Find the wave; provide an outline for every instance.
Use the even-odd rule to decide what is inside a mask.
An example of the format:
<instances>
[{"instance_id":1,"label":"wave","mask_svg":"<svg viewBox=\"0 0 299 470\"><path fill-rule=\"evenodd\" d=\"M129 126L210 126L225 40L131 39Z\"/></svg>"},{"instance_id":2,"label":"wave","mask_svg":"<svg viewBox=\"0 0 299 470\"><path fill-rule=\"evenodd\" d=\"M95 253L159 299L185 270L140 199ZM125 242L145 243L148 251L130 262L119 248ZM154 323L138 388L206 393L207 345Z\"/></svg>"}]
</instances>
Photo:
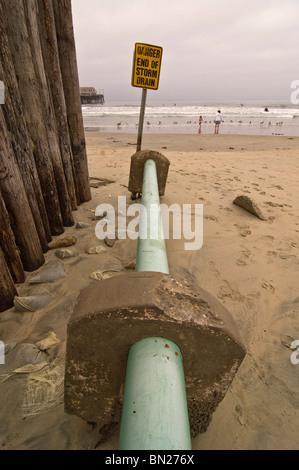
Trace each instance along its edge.
<instances>
[{"instance_id":1,"label":"wave","mask_svg":"<svg viewBox=\"0 0 299 470\"><path fill-rule=\"evenodd\" d=\"M285 104L278 104L274 107L267 106L269 111L267 113L264 106L256 103L250 105L223 104L219 106L210 103L202 104L195 104L183 103L179 104L151 103L146 106L144 121L144 132L175 133L198 133L198 117L203 116L203 132L213 133L214 119L217 110L221 109L223 120L222 128L224 133L275 135L299 136L298 120L293 117L299 117L296 107ZM82 109L85 128L107 131L117 130L124 132L135 132L138 127L140 114L140 103L109 103L105 105L83 105Z\"/></svg>"},{"instance_id":2,"label":"wave","mask_svg":"<svg viewBox=\"0 0 299 470\"><path fill-rule=\"evenodd\" d=\"M145 113L146 116L154 118L169 117L188 117L193 118L201 115L204 117L213 117L217 110L214 106L147 106ZM280 118L293 118L294 112L293 108L282 107L269 109L269 112L265 112L263 108L253 107L222 107L222 112L223 118L232 118L236 117L245 118L260 118L264 116L267 119L271 117ZM83 116L89 116L98 117L111 116L128 117L139 116L140 112L140 107L131 105L132 106L82 106Z\"/></svg>"}]
</instances>

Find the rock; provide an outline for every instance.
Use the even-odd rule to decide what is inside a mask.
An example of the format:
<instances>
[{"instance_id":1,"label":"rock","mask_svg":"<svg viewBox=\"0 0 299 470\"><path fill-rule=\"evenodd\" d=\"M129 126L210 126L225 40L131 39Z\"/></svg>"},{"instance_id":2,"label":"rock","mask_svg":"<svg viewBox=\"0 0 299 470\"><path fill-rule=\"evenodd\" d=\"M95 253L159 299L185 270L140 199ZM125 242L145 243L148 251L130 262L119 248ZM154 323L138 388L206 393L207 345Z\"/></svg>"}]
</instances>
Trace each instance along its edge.
<instances>
[{"instance_id":1,"label":"rock","mask_svg":"<svg viewBox=\"0 0 299 470\"><path fill-rule=\"evenodd\" d=\"M104 241L107 246L111 248L114 246L116 239L111 239L107 237Z\"/></svg>"},{"instance_id":2,"label":"rock","mask_svg":"<svg viewBox=\"0 0 299 470\"><path fill-rule=\"evenodd\" d=\"M101 268L90 275L90 278L94 280L100 280L107 279L115 275L115 273L119 273L125 270L123 266L119 260L114 258L110 258L112 259L107 260Z\"/></svg>"},{"instance_id":3,"label":"rock","mask_svg":"<svg viewBox=\"0 0 299 470\"><path fill-rule=\"evenodd\" d=\"M135 270L136 268L136 261L135 259L133 260L130 262L129 262L125 265L125 269L130 270Z\"/></svg>"},{"instance_id":4,"label":"rock","mask_svg":"<svg viewBox=\"0 0 299 470\"><path fill-rule=\"evenodd\" d=\"M86 249L86 253L89 254L100 254L107 253L107 249L105 247L98 245L99 246L94 246L88 249Z\"/></svg>"},{"instance_id":5,"label":"rock","mask_svg":"<svg viewBox=\"0 0 299 470\"><path fill-rule=\"evenodd\" d=\"M84 229L90 227L91 225L87 223L79 222L77 223L75 228L78 229Z\"/></svg>"},{"instance_id":6,"label":"rock","mask_svg":"<svg viewBox=\"0 0 299 470\"><path fill-rule=\"evenodd\" d=\"M107 217L108 213L106 211L104 212L102 213L104 214L98 215L96 216L91 219L93 221L99 221L105 219Z\"/></svg>"},{"instance_id":7,"label":"rock","mask_svg":"<svg viewBox=\"0 0 299 470\"><path fill-rule=\"evenodd\" d=\"M257 217L262 220L267 220L265 216L263 214L257 203L252 200L249 196L241 195L236 198L233 202L235 204L243 208L244 209Z\"/></svg>"},{"instance_id":8,"label":"rock","mask_svg":"<svg viewBox=\"0 0 299 470\"><path fill-rule=\"evenodd\" d=\"M49 244L48 245L49 250L51 250L59 248L67 247L75 245L77 241L77 238L73 236L69 237L65 237L61 239L55 241Z\"/></svg>"},{"instance_id":9,"label":"rock","mask_svg":"<svg viewBox=\"0 0 299 470\"><path fill-rule=\"evenodd\" d=\"M93 177L91 178L90 179L90 186L93 188L97 188L106 186L110 184L114 184L116 181L103 178L99 178Z\"/></svg>"},{"instance_id":10,"label":"rock","mask_svg":"<svg viewBox=\"0 0 299 470\"><path fill-rule=\"evenodd\" d=\"M29 280L30 284L36 284L40 283L53 282L64 277L65 277L65 273L64 268L61 262L50 262L38 272L32 276Z\"/></svg>"},{"instance_id":11,"label":"rock","mask_svg":"<svg viewBox=\"0 0 299 470\"><path fill-rule=\"evenodd\" d=\"M23 343L21 344L17 344L15 348L7 353L5 359L5 365L1 366L1 374L10 374L21 369L25 366L33 366L39 364L39 365L48 362L48 358L45 352L40 351L35 345L27 343Z\"/></svg>"},{"instance_id":12,"label":"rock","mask_svg":"<svg viewBox=\"0 0 299 470\"><path fill-rule=\"evenodd\" d=\"M69 259L74 257L75 255L74 251L69 249L60 249L55 252L56 257L60 259Z\"/></svg>"},{"instance_id":13,"label":"rock","mask_svg":"<svg viewBox=\"0 0 299 470\"><path fill-rule=\"evenodd\" d=\"M96 281L100 281L104 279L103 275L101 271L96 271L92 273L89 277L91 279Z\"/></svg>"},{"instance_id":14,"label":"rock","mask_svg":"<svg viewBox=\"0 0 299 470\"><path fill-rule=\"evenodd\" d=\"M38 295L34 295L26 297L15 297L13 302L14 304L15 310L19 312L34 312L38 310L40 310L46 307L51 301L51 296L48 294L36 294Z\"/></svg>"}]
</instances>

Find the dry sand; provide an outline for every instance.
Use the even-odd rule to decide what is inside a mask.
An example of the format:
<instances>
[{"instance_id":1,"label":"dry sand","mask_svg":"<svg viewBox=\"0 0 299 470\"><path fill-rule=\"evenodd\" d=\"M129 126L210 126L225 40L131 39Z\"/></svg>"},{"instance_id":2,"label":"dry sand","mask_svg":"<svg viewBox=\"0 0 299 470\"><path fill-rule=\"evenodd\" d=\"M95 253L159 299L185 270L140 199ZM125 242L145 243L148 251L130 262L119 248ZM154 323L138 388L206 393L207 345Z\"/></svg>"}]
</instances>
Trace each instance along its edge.
<instances>
[{"instance_id":1,"label":"dry sand","mask_svg":"<svg viewBox=\"0 0 299 470\"><path fill-rule=\"evenodd\" d=\"M208 430L193 440L193 449L299 449L299 366L291 363L291 342L299 338L299 201L298 197L299 177L299 138L225 135L152 135L143 136L143 147L159 151L169 158L171 163L166 193L161 203L204 204L204 245L199 251L184 251L183 240L167 240L167 250L171 274L192 280L218 298L232 314L246 345L247 354L226 396L214 414ZM115 182L92 190L93 200L82 205L75 214L76 222L87 222L91 226L80 230L73 228L66 229L66 235L75 235L79 242L73 247L77 257L62 261L66 275L62 280L40 285L30 285L28 275L26 283L17 288L21 296L39 292L49 292L53 298L51 304L41 311L34 313L17 313L14 308L0 314L0 340L9 344L13 342L34 344L53 331L59 340L58 344L47 350L52 365L34 373L4 375L0 365L0 449L94 449L99 439L98 428L64 412L63 403L63 377L67 322L79 291L91 281L89 275L117 259L124 265L135 259L137 242L130 240L119 240L104 254L86 255L86 248L104 244L95 238L94 210L101 203L117 204L118 195L127 196L127 203L132 204L127 188L131 154L135 153L136 135L86 132L90 173L91 177L108 179ZM262 221L232 203L240 193L252 197L259 205L268 220ZM118 434L117 430L109 441L100 445L97 449L117 450ZM52 250L46 254L46 262L57 260Z\"/></svg>"}]
</instances>

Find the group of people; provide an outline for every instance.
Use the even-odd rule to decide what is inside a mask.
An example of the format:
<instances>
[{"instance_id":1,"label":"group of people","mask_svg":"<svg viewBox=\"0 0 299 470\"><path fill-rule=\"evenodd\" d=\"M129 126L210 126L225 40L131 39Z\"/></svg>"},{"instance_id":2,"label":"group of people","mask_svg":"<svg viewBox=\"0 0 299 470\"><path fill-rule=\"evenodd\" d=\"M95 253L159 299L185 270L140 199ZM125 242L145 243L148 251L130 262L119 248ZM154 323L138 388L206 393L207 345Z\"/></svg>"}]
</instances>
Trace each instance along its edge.
<instances>
[{"instance_id":1,"label":"group of people","mask_svg":"<svg viewBox=\"0 0 299 470\"><path fill-rule=\"evenodd\" d=\"M214 118L215 129L214 132L215 134L219 134L219 130L221 122L222 122L222 117L220 109L219 111L218 109L217 113ZM201 128L203 120L203 118L201 115L199 118L199 134L201 134Z\"/></svg>"}]
</instances>

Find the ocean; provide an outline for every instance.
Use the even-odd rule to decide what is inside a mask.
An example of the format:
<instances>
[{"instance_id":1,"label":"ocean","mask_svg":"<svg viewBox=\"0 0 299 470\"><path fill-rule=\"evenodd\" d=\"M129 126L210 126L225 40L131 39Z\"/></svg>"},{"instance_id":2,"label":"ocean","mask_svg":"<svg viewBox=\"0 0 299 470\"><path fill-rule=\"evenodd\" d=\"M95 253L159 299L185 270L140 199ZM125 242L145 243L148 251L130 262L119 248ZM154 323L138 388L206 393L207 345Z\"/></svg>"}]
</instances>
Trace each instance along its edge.
<instances>
[{"instance_id":1,"label":"ocean","mask_svg":"<svg viewBox=\"0 0 299 470\"><path fill-rule=\"evenodd\" d=\"M200 103L164 101L160 102L149 101L146 106L144 121L143 133L159 133L163 134L170 133L194 134L199 133L198 119L201 115L203 119L201 134L212 134L214 130L213 120L218 109L220 109L223 119L220 129L220 134L259 135L270 135L299 136L299 107L291 104L282 102L268 103L255 102L247 103ZM137 133L140 113L140 102L111 102L100 105L83 105L82 110L85 129L106 132Z\"/></svg>"}]
</instances>

